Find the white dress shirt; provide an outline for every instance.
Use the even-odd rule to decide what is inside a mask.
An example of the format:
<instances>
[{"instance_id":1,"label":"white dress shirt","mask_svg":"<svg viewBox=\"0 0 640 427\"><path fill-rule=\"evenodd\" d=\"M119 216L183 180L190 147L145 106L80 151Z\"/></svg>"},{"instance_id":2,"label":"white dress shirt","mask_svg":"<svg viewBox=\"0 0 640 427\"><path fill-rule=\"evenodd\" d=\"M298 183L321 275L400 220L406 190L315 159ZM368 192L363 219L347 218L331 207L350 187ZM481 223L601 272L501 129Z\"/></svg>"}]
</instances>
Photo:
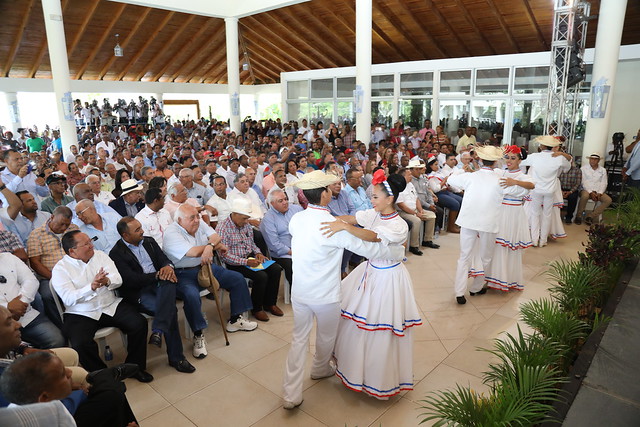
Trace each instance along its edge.
<instances>
[{"instance_id":1,"label":"white dress shirt","mask_svg":"<svg viewBox=\"0 0 640 427\"><path fill-rule=\"evenodd\" d=\"M552 157L553 153L549 149L538 153L530 154L526 159L521 162L520 167L528 166L532 168L528 173L536 184L534 192L541 194L554 194L559 184L558 176L563 172L567 172L571 168L571 164L562 156Z\"/></svg>"},{"instance_id":2,"label":"white dress shirt","mask_svg":"<svg viewBox=\"0 0 640 427\"><path fill-rule=\"evenodd\" d=\"M87 263L66 255L55 265L52 271L51 284L64 303L66 313L81 315L97 320L103 314L114 316L118 305L122 298L116 297L114 291L122 285L122 279L114 263L107 254L96 249L94 255ZM91 289L91 284L101 268L108 273L110 284L94 290Z\"/></svg>"},{"instance_id":3,"label":"white dress shirt","mask_svg":"<svg viewBox=\"0 0 640 427\"><path fill-rule=\"evenodd\" d=\"M252 209L252 215L250 219L262 219L264 216L265 208L256 191L251 188L245 193L240 192L237 188L235 188L227 194L227 202L232 203L234 199L238 198L242 198L247 200L251 203Z\"/></svg>"},{"instance_id":4,"label":"white dress shirt","mask_svg":"<svg viewBox=\"0 0 640 427\"><path fill-rule=\"evenodd\" d=\"M165 209L161 209L157 212L154 211L147 206L146 206L134 217L141 223L145 237L146 236L151 237L157 242L160 247L162 247L164 233L173 221L172 216Z\"/></svg>"},{"instance_id":5,"label":"white dress shirt","mask_svg":"<svg viewBox=\"0 0 640 427\"><path fill-rule=\"evenodd\" d=\"M221 222L226 219L230 215L231 211L231 202L229 196L225 199L220 198L215 192L212 197L208 200L207 205L214 207L218 212L218 216L211 216L211 221L216 221Z\"/></svg>"},{"instance_id":6,"label":"white dress shirt","mask_svg":"<svg viewBox=\"0 0 640 427\"><path fill-rule=\"evenodd\" d=\"M404 190L399 194L396 203L404 203L409 209L416 210L417 206L417 198L418 200L417 192L414 185L410 181L406 186Z\"/></svg>"},{"instance_id":7,"label":"white dress shirt","mask_svg":"<svg viewBox=\"0 0 640 427\"><path fill-rule=\"evenodd\" d=\"M499 230L499 219L498 210L501 205L503 197L503 193L502 189L499 185L499 178L491 168L484 167L476 172L449 176L449 182L457 187L462 188L465 192L460 212L456 222L458 226L477 231L491 233L497 233Z\"/></svg>"},{"instance_id":8,"label":"white dress shirt","mask_svg":"<svg viewBox=\"0 0 640 427\"><path fill-rule=\"evenodd\" d=\"M582 188L586 191L590 193L594 191L599 194L605 193L608 183L607 170L600 166L598 166L595 170L588 164L581 167L582 177Z\"/></svg>"},{"instance_id":9,"label":"white dress shirt","mask_svg":"<svg viewBox=\"0 0 640 427\"><path fill-rule=\"evenodd\" d=\"M104 191L100 191L96 196L94 193L94 201L97 201L107 205L113 200L115 200L115 196L110 192Z\"/></svg>"},{"instance_id":10,"label":"white dress shirt","mask_svg":"<svg viewBox=\"0 0 640 427\"><path fill-rule=\"evenodd\" d=\"M16 298L19 294L22 302L29 304L24 315L19 320L23 327L29 325L40 313L29 305L34 299L39 287L39 282L31 270L17 257L9 253L0 253L0 275L5 277L7 283L0 283L0 305L7 307L9 302Z\"/></svg>"},{"instance_id":11,"label":"white dress shirt","mask_svg":"<svg viewBox=\"0 0 640 427\"><path fill-rule=\"evenodd\" d=\"M201 262L201 257L190 257L185 254L192 248L196 246L202 246L208 244L208 238L216 232L201 220L200 225L194 236L188 233L183 227L179 225L177 221L172 223L167 229L164 234L164 239L162 248L165 253L172 262L176 268L185 268L198 266Z\"/></svg>"}]
</instances>

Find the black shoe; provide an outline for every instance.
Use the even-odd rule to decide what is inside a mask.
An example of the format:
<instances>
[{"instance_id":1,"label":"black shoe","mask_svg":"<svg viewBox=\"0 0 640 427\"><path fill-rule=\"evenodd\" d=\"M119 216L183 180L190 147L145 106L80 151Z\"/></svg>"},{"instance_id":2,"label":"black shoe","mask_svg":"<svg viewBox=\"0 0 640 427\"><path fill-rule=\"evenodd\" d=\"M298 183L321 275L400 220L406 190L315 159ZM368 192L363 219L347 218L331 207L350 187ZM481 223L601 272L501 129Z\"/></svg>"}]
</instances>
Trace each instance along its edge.
<instances>
[{"instance_id":1,"label":"black shoe","mask_svg":"<svg viewBox=\"0 0 640 427\"><path fill-rule=\"evenodd\" d=\"M440 247L441 246L432 242L434 241L423 241L422 244L422 246L434 249L439 249Z\"/></svg>"},{"instance_id":2,"label":"black shoe","mask_svg":"<svg viewBox=\"0 0 640 427\"><path fill-rule=\"evenodd\" d=\"M416 255L421 256L423 255L423 252L417 247L409 247L409 252Z\"/></svg>"},{"instance_id":3,"label":"black shoe","mask_svg":"<svg viewBox=\"0 0 640 427\"><path fill-rule=\"evenodd\" d=\"M139 382L146 383L153 381L154 377L149 373L141 370L131 377L137 379Z\"/></svg>"},{"instance_id":4,"label":"black shoe","mask_svg":"<svg viewBox=\"0 0 640 427\"><path fill-rule=\"evenodd\" d=\"M160 332L153 332L150 337L148 343L149 345L153 345L159 348L161 348L162 344L162 333Z\"/></svg>"},{"instance_id":5,"label":"black shoe","mask_svg":"<svg viewBox=\"0 0 640 427\"><path fill-rule=\"evenodd\" d=\"M457 296L456 299L457 303L461 305L466 304L466 298L463 296Z\"/></svg>"},{"instance_id":6,"label":"black shoe","mask_svg":"<svg viewBox=\"0 0 640 427\"><path fill-rule=\"evenodd\" d=\"M576 217L574 221L575 224L577 225L581 225L582 223L582 219L580 217Z\"/></svg>"},{"instance_id":7,"label":"black shoe","mask_svg":"<svg viewBox=\"0 0 640 427\"><path fill-rule=\"evenodd\" d=\"M194 366L189 363L186 359L183 359L177 362L169 362L169 365L175 368L178 372L185 373L193 373L196 369Z\"/></svg>"},{"instance_id":8,"label":"black shoe","mask_svg":"<svg viewBox=\"0 0 640 427\"><path fill-rule=\"evenodd\" d=\"M568 224L572 224L572 219L568 217L565 218L565 223Z\"/></svg>"},{"instance_id":9,"label":"black shoe","mask_svg":"<svg viewBox=\"0 0 640 427\"><path fill-rule=\"evenodd\" d=\"M585 220L585 224L589 226L591 226L593 223L593 219L590 217L586 217Z\"/></svg>"},{"instance_id":10,"label":"black shoe","mask_svg":"<svg viewBox=\"0 0 640 427\"><path fill-rule=\"evenodd\" d=\"M127 378L131 378L136 376L140 372L138 364L126 363L125 364L121 364L114 367L108 368L103 369L91 372L87 375L86 380L88 383L93 384L99 377L104 376L110 376L114 380L118 382L122 381Z\"/></svg>"},{"instance_id":11,"label":"black shoe","mask_svg":"<svg viewBox=\"0 0 640 427\"><path fill-rule=\"evenodd\" d=\"M478 295L482 295L486 293L487 292L487 288L484 288L477 292L470 292L470 295L473 296Z\"/></svg>"}]
</instances>

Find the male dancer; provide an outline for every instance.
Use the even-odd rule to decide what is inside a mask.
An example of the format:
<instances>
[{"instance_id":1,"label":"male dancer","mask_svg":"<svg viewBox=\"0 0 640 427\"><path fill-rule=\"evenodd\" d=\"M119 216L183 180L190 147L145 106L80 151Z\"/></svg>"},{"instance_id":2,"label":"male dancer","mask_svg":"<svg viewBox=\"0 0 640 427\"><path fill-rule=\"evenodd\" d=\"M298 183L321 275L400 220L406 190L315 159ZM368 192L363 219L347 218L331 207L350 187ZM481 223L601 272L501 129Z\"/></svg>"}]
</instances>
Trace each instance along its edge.
<instances>
[{"instance_id":1,"label":"male dancer","mask_svg":"<svg viewBox=\"0 0 640 427\"><path fill-rule=\"evenodd\" d=\"M317 322L316 343L316 351L311 371L311 379L320 379L334 375L336 369L330 363L335 342L340 315L340 287L341 281L340 268L342 256L345 249L368 258L382 258L400 261L404 255L404 248L400 246L385 246L381 243L365 242L346 232L339 232L329 237L324 236L320 229L322 223L336 220L329 212L327 205L331 200L332 194L328 186L337 182L339 177L319 171L314 171L305 175L293 185L301 189L309 202L307 209L294 215L289 223L289 230L292 236L291 248L293 267L293 279L291 299L294 317L294 323L291 346L286 363L284 379L284 409L293 409L302 403L303 380L305 356L314 316Z\"/></svg>"}]
</instances>

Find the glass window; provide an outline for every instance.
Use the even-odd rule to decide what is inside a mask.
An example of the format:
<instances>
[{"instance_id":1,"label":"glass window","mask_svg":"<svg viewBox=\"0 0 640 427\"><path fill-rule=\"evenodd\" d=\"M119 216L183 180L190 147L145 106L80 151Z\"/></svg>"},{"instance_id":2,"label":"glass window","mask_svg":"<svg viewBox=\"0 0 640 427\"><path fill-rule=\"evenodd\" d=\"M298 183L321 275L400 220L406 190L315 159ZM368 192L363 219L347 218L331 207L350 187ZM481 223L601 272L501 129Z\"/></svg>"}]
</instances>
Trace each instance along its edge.
<instances>
[{"instance_id":1,"label":"glass window","mask_svg":"<svg viewBox=\"0 0 640 427\"><path fill-rule=\"evenodd\" d=\"M544 93L547 91L549 79L549 66L544 66L540 67L515 68L514 85L514 94L535 94Z\"/></svg>"},{"instance_id":2,"label":"glass window","mask_svg":"<svg viewBox=\"0 0 640 427\"><path fill-rule=\"evenodd\" d=\"M426 95L433 95L433 72L428 72L426 73L422 73L402 74L400 77L400 96Z\"/></svg>"},{"instance_id":3,"label":"glass window","mask_svg":"<svg viewBox=\"0 0 640 427\"><path fill-rule=\"evenodd\" d=\"M371 97L382 96L393 96L394 88L394 75L383 75L381 76L372 76L372 90Z\"/></svg>"},{"instance_id":4,"label":"glass window","mask_svg":"<svg viewBox=\"0 0 640 427\"><path fill-rule=\"evenodd\" d=\"M440 99L440 107L439 111L440 123L443 127L446 134L450 136L455 135L458 128L465 128L469 122L469 101L461 100L454 100Z\"/></svg>"},{"instance_id":5,"label":"glass window","mask_svg":"<svg viewBox=\"0 0 640 427\"><path fill-rule=\"evenodd\" d=\"M543 133L544 125L544 113L546 106L546 100L514 100L513 121L513 127L511 139L511 144L528 147L528 144L531 139Z\"/></svg>"},{"instance_id":6,"label":"glass window","mask_svg":"<svg viewBox=\"0 0 640 427\"><path fill-rule=\"evenodd\" d=\"M355 122L355 111L353 102L337 102L337 124L342 124L346 122L353 123Z\"/></svg>"},{"instance_id":7,"label":"glass window","mask_svg":"<svg viewBox=\"0 0 640 427\"><path fill-rule=\"evenodd\" d=\"M441 72L440 92L461 95L470 95L471 71L467 71L451 71Z\"/></svg>"},{"instance_id":8,"label":"glass window","mask_svg":"<svg viewBox=\"0 0 640 427\"><path fill-rule=\"evenodd\" d=\"M322 121L326 130L329 126L327 125L333 121L333 102L314 102L310 104L310 112L311 122L316 123L319 121Z\"/></svg>"},{"instance_id":9,"label":"glass window","mask_svg":"<svg viewBox=\"0 0 640 427\"><path fill-rule=\"evenodd\" d=\"M337 78L337 97L340 98L344 97L353 98L353 91L355 90L355 86L356 78L354 77L347 77L345 78Z\"/></svg>"},{"instance_id":10,"label":"glass window","mask_svg":"<svg viewBox=\"0 0 640 427\"><path fill-rule=\"evenodd\" d=\"M333 77L328 79L312 80L311 83L311 98L333 98L334 94L333 93Z\"/></svg>"},{"instance_id":11,"label":"glass window","mask_svg":"<svg viewBox=\"0 0 640 427\"><path fill-rule=\"evenodd\" d=\"M481 142L489 139L495 135L501 141L504 129L504 123L506 108L506 100L474 100L472 104L471 117L471 126L478 127L477 136L477 140Z\"/></svg>"},{"instance_id":12,"label":"glass window","mask_svg":"<svg viewBox=\"0 0 640 427\"><path fill-rule=\"evenodd\" d=\"M297 99L309 99L309 83L307 79L302 81L287 81L287 98L292 100Z\"/></svg>"},{"instance_id":13,"label":"glass window","mask_svg":"<svg viewBox=\"0 0 640 427\"><path fill-rule=\"evenodd\" d=\"M580 92L585 93L590 93L592 84L593 70L593 64L587 64L585 65L586 69L586 75L585 80L581 83Z\"/></svg>"},{"instance_id":14,"label":"glass window","mask_svg":"<svg viewBox=\"0 0 640 427\"><path fill-rule=\"evenodd\" d=\"M410 126L413 128L419 129L423 127L424 120L431 118L432 112L432 99L400 99L398 113L399 117L403 122L404 126Z\"/></svg>"},{"instance_id":15,"label":"glass window","mask_svg":"<svg viewBox=\"0 0 640 427\"><path fill-rule=\"evenodd\" d=\"M384 124L387 128L391 128L392 123L393 105L393 101L389 100L390 101L371 101L371 109L372 123L379 122L377 123Z\"/></svg>"},{"instance_id":16,"label":"glass window","mask_svg":"<svg viewBox=\"0 0 640 427\"><path fill-rule=\"evenodd\" d=\"M309 119L310 116L309 111L309 103L290 103L288 106L288 120L295 120L301 123L302 119Z\"/></svg>"},{"instance_id":17,"label":"glass window","mask_svg":"<svg viewBox=\"0 0 640 427\"><path fill-rule=\"evenodd\" d=\"M501 94L508 94L509 78L509 68L502 68L500 69L494 69L476 70L476 85L475 94L478 95Z\"/></svg>"}]
</instances>

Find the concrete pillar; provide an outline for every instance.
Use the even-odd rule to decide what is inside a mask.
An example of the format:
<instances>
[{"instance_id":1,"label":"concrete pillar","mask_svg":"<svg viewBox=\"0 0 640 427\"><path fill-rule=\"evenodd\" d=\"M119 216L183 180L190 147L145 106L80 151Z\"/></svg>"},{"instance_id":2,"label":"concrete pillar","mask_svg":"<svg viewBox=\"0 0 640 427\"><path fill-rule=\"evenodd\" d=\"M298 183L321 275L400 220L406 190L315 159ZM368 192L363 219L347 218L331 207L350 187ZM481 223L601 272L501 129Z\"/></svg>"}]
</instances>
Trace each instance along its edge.
<instances>
[{"instance_id":1,"label":"concrete pillar","mask_svg":"<svg viewBox=\"0 0 640 427\"><path fill-rule=\"evenodd\" d=\"M624 26L625 13L627 5L627 0L604 0L600 2L592 78L590 113L587 123L585 138L582 154L584 158L582 164L588 164L587 156L594 152L599 152L601 156L606 157L607 144L612 138L608 133L611 120L611 112L616 74L618 65L622 31ZM594 118L592 115L597 108L594 104L594 87L602 84L609 87L607 105L601 107L605 109L603 118Z\"/></svg>"},{"instance_id":2,"label":"concrete pillar","mask_svg":"<svg viewBox=\"0 0 640 427\"><path fill-rule=\"evenodd\" d=\"M372 55L372 0L356 0L356 92L355 96L356 120L356 139L368 145L371 139L371 77Z\"/></svg>"},{"instance_id":3,"label":"concrete pillar","mask_svg":"<svg viewBox=\"0 0 640 427\"><path fill-rule=\"evenodd\" d=\"M71 82L69 72L68 61L61 5L60 0L41 0L42 2L49 55L52 73L53 83L60 126L60 132L64 154L64 158L72 157L69 146L77 144L77 135L73 112L73 101L71 95Z\"/></svg>"},{"instance_id":4,"label":"concrete pillar","mask_svg":"<svg viewBox=\"0 0 640 427\"><path fill-rule=\"evenodd\" d=\"M238 26L238 18L225 18L226 40L227 65L228 81L228 90L230 101L230 130L234 132L238 135L241 133L240 110L240 102L239 95L240 91L239 68L239 49Z\"/></svg>"},{"instance_id":5,"label":"concrete pillar","mask_svg":"<svg viewBox=\"0 0 640 427\"><path fill-rule=\"evenodd\" d=\"M18 134L17 129L22 127L20 114L16 92L5 92L4 96L5 96L7 108L9 115L10 122L9 127L12 131L14 135L14 139Z\"/></svg>"}]
</instances>

